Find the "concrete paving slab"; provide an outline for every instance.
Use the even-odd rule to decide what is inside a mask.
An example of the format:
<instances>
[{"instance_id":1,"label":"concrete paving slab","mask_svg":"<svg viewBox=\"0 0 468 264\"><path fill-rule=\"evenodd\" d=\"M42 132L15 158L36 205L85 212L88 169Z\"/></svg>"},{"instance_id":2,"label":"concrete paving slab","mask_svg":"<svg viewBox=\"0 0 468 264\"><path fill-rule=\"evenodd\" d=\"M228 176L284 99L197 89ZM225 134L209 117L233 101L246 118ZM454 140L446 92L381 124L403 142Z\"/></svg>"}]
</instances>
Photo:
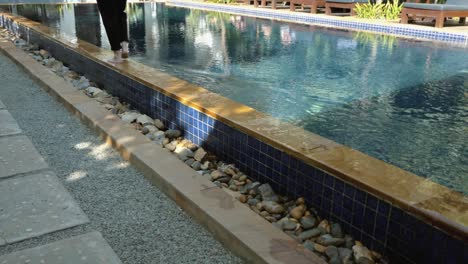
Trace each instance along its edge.
<instances>
[{"instance_id":1,"label":"concrete paving slab","mask_svg":"<svg viewBox=\"0 0 468 264\"><path fill-rule=\"evenodd\" d=\"M8 177L17 174L31 172L37 170L44 169L48 167L44 160L37 151L31 142L26 136L18 135L19 136L3 137L0 138L0 178Z\"/></svg>"},{"instance_id":2,"label":"concrete paving slab","mask_svg":"<svg viewBox=\"0 0 468 264\"><path fill-rule=\"evenodd\" d=\"M108 244L99 232L93 232L84 235L78 236L68 239L62 240L42 246L13 253L8 255L0 256L0 264L17 264L21 263L38 264L46 263L51 264L73 263L80 264L120 264L122 263L115 253Z\"/></svg>"},{"instance_id":3,"label":"concrete paving slab","mask_svg":"<svg viewBox=\"0 0 468 264\"><path fill-rule=\"evenodd\" d=\"M74 200L62 185L57 177L51 172L44 172L22 177L13 177L0 181L0 228L4 240L8 243L12 243L82 224L87 223L88 219Z\"/></svg>"},{"instance_id":4,"label":"concrete paving slab","mask_svg":"<svg viewBox=\"0 0 468 264\"><path fill-rule=\"evenodd\" d=\"M0 102L0 109L5 109L6 107L2 102L1 100Z\"/></svg>"},{"instance_id":5,"label":"concrete paving slab","mask_svg":"<svg viewBox=\"0 0 468 264\"><path fill-rule=\"evenodd\" d=\"M17 123L11 115L7 110L0 110L0 136L4 136L11 135L19 134L22 132Z\"/></svg>"}]
</instances>

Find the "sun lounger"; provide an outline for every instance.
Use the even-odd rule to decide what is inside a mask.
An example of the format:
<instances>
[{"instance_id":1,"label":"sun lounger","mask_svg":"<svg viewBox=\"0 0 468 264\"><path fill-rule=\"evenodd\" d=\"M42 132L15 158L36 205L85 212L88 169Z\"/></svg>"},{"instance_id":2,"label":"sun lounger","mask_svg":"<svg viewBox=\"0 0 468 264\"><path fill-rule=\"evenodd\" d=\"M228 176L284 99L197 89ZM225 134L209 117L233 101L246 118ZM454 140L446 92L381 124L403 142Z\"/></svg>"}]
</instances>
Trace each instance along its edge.
<instances>
[{"instance_id":1,"label":"sun lounger","mask_svg":"<svg viewBox=\"0 0 468 264\"><path fill-rule=\"evenodd\" d=\"M310 5L311 9L311 13L317 13L317 8L320 7L325 7L325 4L326 0L290 0L290 9L291 11L295 11L296 8L295 5Z\"/></svg>"},{"instance_id":2,"label":"sun lounger","mask_svg":"<svg viewBox=\"0 0 468 264\"><path fill-rule=\"evenodd\" d=\"M354 17L355 13L354 9L356 4L363 3L367 3L370 1L368 0L326 0L325 9L326 7L326 14L328 15L332 15L332 8L337 8L350 9L350 15Z\"/></svg>"},{"instance_id":3,"label":"sun lounger","mask_svg":"<svg viewBox=\"0 0 468 264\"><path fill-rule=\"evenodd\" d=\"M446 17L460 17L460 24L464 24L466 21L466 17L468 17L468 0L447 0L445 4L434 4L412 3L403 3L403 9L401 15L401 23L406 24L408 23L409 16L435 17L436 20L435 27L440 28L444 26L444 22Z\"/></svg>"}]
</instances>

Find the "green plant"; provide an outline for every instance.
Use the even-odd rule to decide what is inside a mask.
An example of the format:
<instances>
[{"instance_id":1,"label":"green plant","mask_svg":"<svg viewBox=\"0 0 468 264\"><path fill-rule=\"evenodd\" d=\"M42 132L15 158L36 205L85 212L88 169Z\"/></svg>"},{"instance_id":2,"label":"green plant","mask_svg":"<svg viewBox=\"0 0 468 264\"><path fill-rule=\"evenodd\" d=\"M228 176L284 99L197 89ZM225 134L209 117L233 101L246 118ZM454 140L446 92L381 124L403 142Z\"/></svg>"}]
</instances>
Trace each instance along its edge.
<instances>
[{"instance_id":1,"label":"green plant","mask_svg":"<svg viewBox=\"0 0 468 264\"><path fill-rule=\"evenodd\" d=\"M403 4L399 4L399 1L397 0L390 1L390 0L385 4L384 11L384 18L387 20L395 20L399 18L403 7Z\"/></svg>"},{"instance_id":2,"label":"green plant","mask_svg":"<svg viewBox=\"0 0 468 264\"><path fill-rule=\"evenodd\" d=\"M373 4L369 2L370 3L362 4L356 4L355 10L357 17L361 18L372 19L379 19L383 16L384 6L383 4Z\"/></svg>"},{"instance_id":3,"label":"green plant","mask_svg":"<svg viewBox=\"0 0 468 264\"><path fill-rule=\"evenodd\" d=\"M357 17L361 18L372 19L381 19L394 20L399 18L402 8L402 4L399 4L398 0L389 0L384 4L380 2L373 4L369 1L369 3L363 4L356 4L355 10Z\"/></svg>"}]
</instances>

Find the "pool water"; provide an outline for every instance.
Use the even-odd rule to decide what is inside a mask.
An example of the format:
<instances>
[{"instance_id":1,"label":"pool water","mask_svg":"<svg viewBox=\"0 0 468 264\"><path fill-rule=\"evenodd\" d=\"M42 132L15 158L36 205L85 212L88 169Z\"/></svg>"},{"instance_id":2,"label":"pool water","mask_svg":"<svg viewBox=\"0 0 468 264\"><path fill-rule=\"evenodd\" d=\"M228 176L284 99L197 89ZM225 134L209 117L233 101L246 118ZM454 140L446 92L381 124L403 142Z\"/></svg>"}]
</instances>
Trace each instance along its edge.
<instances>
[{"instance_id":1,"label":"pool water","mask_svg":"<svg viewBox=\"0 0 468 264\"><path fill-rule=\"evenodd\" d=\"M296 125L345 145L466 194L468 189L468 50L429 42L420 42L364 33L354 33L311 26L293 24L220 13L170 7L157 3L130 4L128 9L131 56L135 60L202 86L214 92ZM95 4L75 5L23 5L11 7L11 11L56 28L56 33L71 40L78 38L108 49L109 44Z\"/></svg>"}]
</instances>

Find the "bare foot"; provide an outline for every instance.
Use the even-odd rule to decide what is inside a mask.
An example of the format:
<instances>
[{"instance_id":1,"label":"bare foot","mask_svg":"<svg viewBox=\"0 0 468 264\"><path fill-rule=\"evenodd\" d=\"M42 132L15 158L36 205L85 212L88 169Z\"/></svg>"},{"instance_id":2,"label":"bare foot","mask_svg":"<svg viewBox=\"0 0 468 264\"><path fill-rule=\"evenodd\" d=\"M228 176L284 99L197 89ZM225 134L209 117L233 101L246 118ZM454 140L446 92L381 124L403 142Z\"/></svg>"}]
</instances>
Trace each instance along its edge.
<instances>
[{"instance_id":1,"label":"bare foot","mask_svg":"<svg viewBox=\"0 0 468 264\"><path fill-rule=\"evenodd\" d=\"M129 57L129 46L128 48L129 43L125 41L121 43L122 49L122 55L121 57L125 59Z\"/></svg>"},{"instance_id":2,"label":"bare foot","mask_svg":"<svg viewBox=\"0 0 468 264\"><path fill-rule=\"evenodd\" d=\"M109 63L114 64L119 64L123 62L122 57L122 51L120 50L118 51L114 51L114 55L111 59L107 60Z\"/></svg>"}]
</instances>

